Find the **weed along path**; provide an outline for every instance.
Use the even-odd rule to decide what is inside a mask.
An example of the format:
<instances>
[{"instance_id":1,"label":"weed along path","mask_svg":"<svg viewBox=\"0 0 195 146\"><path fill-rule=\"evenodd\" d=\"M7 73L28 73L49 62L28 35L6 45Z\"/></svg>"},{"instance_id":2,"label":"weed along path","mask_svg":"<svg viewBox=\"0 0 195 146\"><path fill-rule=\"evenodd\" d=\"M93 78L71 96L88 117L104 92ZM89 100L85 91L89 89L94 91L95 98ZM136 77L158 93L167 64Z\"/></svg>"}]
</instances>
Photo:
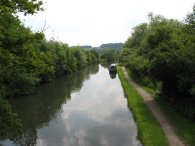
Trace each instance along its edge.
<instances>
[{"instance_id":1,"label":"weed along path","mask_svg":"<svg viewBox=\"0 0 195 146\"><path fill-rule=\"evenodd\" d=\"M169 142L169 145L172 146L184 146L184 144L177 135L175 131L174 130L173 125L171 124L162 110L151 95L147 92L140 86L135 83L129 76L125 68L123 67L122 66L122 70L126 79L137 91L143 98L144 101L151 111L156 119L157 119L161 126Z\"/></svg>"}]
</instances>

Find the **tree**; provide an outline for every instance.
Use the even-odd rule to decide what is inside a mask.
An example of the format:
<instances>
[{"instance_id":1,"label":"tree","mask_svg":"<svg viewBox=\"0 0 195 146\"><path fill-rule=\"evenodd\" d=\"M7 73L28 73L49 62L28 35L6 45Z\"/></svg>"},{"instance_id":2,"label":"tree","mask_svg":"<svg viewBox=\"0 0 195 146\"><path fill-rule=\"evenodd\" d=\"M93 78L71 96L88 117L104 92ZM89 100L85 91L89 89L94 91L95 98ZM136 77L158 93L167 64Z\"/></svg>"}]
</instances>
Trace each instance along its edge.
<instances>
[{"instance_id":1,"label":"tree","mask_svg":"<svg viewBox=\"0 0 195 146\"><path fill-rule=\"evenodd\" d=\"M24 12L25 16L27 14L33 14L37 12L37 11L41 11L44 9L40 6L44 3L40 0L1 0L0 3L0 13L8 13L15 14L19 12Z\"/></svg>"},{"instance_id":2,"label":"tree","mask_svg":"<svg viewBox=\"0 0 195 146\"><path fill-rule=\"evenodd\" d=\"M116 60L115 59L115 53L114 49L110 48L106 49L105 48L102 52L101 56L100 57L103 61L107 61L108 62Z\"/></svg>"},{"instance_id":3,"label":"tree","mask_svg":"<svg viewBox=\"0 0 195 146\"><path fill-rule=\"evenodd\" d=\"M141 24L135 27L131 35L126 42L123 49L120 54L120 59L125 66L131 70L131 73L136 74L144 83L146 78L149 84L152 82L154 85L161 84L162 94L174 107L188 118L194 119L195 113L193 109L195 101L195 58L195 36L195 6L193 6L193 12L187 15L184 23L177 20L171 19L167 19L159 15L155 16L152 14L149 15L149 20L150 20L148 24Z\"/></svg>"},{"instance_id":4,"label":"tree","mask_svg":"<svg viewBox=\"0 0 195 146\"><path fill-rule=\"evenodd\" d=\"M187 14L187 16L185 20L185 21L188 26L190 34L191 33L195 33L195 6L194 4L192 13Z\"/></svg>"},{"instance_id":5,"label":"tree","mask_svg":"<svg viewBox=\"0 0 195 146\"><path fill-rule=\"evenodd\" d=\"M147 29L148 25L147 23L143 23L133 28L133 33L132 31L131 38L130 36L126 42L125 41L124 48L139 48L142 42L140 41L142 41L144 36L145 36L145 32Z\"/></svg>"}]
</instances>

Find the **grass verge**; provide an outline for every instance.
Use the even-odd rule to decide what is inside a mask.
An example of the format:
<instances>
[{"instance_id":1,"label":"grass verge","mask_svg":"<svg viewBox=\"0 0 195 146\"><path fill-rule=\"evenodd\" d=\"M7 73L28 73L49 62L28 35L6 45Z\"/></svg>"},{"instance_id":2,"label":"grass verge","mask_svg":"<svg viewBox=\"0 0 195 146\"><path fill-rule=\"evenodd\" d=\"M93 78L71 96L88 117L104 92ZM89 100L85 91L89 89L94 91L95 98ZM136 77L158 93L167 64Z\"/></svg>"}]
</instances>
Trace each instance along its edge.
<instances>
[{"instance_id":1,"label":"grass verge","mask_svg":"<svg viewBox=\"0 0 195 146\"><path fill-rule=\"evenodd\" d=\"M137 92L128 82L125 78L121 68L122 67L118 66L118 72L123 88L128 99L128 105L131 110L132 111L137 124L138 130L138 134L140 139L144 146L168 146L168 142L166 138L164 133L161 128L160 125L154 117L149 109L145 104L142 98Z\"/></svg>"},{"instance_id":2,"label":"grass verge","mask_svg":"<svg viewBox=\"0 0 195 146\"><path fill-rule=\"evenodd\" d=\"M177 133L184 141L187 145L191 146L195 146L195 123L191 121L190 121L182 116L169 106L168 105L165 101L163 101L161 97L156 97L156 100L165 112L168 117L175 127L175 129Z\"/></svg>"},{"instance_id":3,"label":"grass verge","mask_svg":"<svg viewBox=\"0 0 195 146\"><path fill-rule=\"evenodd\" d=\"M164 133L163 132L160 126L160 125L153 116L151 112L147 106L145 104L142 98L137 92L128 82L125 78L120 66L118 66L118 72L123 88L128 99L128 105L131 110L132 111L135 118L137 124L139 137L144 146L168 146L168 143Z\"/></svg>"},{"instance_id":4,"label":"grass verge","mask_svg":"<svg viewBox=\"0 0 195 146\"><path fill-rule=\"evenodd\" d=\"M195 137L194 139L195 133L195 123L187 119L177 112L166 103L160 96L156 96L156 90L148 87L144 85L144 83L138 78L133 78L136 82L138 84L144 88L144 89L155 97L155 99L159 104L164 111L170 121L175 127L175 129L177 133L187 145L191 146L195 146ZM128 73L131 75L131 74L130 70Z\"/></svg>"}]
</instances>

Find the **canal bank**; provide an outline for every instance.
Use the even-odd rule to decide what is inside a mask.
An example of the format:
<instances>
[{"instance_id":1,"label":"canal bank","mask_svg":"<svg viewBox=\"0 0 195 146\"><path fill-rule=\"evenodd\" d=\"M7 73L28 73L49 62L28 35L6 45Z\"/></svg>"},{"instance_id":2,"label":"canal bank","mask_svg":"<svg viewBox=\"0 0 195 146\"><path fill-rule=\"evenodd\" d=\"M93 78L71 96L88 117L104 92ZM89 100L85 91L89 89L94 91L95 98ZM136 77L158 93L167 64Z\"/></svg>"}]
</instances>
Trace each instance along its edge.
<instances>
[{"instance_id":1,"label":"canal bank","mask_svg":"<svg viewBox=\"0 0 195 146\"><path fill-rule=\"evenodd\" d=\"M145 104L143 99L133 87L133 86L129 84L124 75L120 66L118 66L118 72L124 91L128 99L128 105L129 107L132 111L136 121L138 128L139 133L139 137L143 143L144 146L169 146L168 141L160 125L154 117L149 108Z\"/></svg>"}]
</instances>

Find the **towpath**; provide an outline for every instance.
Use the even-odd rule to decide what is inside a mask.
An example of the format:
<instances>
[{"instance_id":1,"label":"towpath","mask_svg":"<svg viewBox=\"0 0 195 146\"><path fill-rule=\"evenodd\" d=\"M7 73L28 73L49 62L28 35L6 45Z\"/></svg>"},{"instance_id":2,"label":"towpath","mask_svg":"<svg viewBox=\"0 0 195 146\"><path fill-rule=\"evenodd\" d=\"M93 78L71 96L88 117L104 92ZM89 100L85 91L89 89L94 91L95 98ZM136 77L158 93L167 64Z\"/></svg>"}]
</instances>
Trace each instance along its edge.
<instances>
[{"instance_id":1,"label":"towpath","mask_svg":"<svg viewBox=\"0 0 195 146\"><path fill-rule=\"evenodd\" d=\"M185 145L181 140L176 133L174 129L174 126L171 124L166 116L163 111L158 104L154 99L151 94L150 94L147 92L140 86L133 81L129 76L125 68L123 66L122 68L123 72L126 79L128 80L129 84L131 84L143 98L144 101L151 111L156 119L157 119L161 126L169 142L169 145L172 146L185 146Z\"/></svg>"}]
</instances>

